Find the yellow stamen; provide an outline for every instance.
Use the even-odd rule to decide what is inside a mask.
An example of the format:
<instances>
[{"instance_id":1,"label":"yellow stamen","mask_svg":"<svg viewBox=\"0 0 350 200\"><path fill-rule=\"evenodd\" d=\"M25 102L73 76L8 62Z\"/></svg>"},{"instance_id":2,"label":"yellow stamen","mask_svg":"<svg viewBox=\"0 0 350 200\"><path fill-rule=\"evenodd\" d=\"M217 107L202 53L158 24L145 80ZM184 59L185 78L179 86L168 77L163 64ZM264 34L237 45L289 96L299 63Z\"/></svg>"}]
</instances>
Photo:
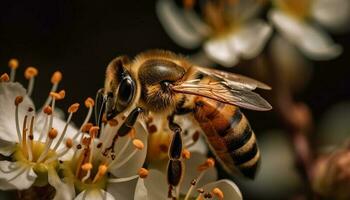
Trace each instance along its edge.
<instances>
[{"instance_id":1,"label":"yellow stamen","mask_svg":"<svg viewBox=\"0 0 350 200\"><path fill-rule=\"evenodd\" d=\"M83 128L81 129L83 133L88 133L93 126L93 124L91 123L87 123L81 127Z\"/></svg>"},{"instance_id":2,"label":"yellow stamen","mask_svg":"<svg viewBox=\"0 0 350 200\"><path fill-rule=\"evenodd\" d=\"M78 108L79 109L80 104L79 103L75 103L73 104L68 108L68 112L70 113L74 113L77 112Z\"/></svg>"},{"instance_id":3,"label":"yellow stamen","mask_svg":"<svg viewBox=\"0 0 350 200\"><path fill-rule=\"evenodd\" d=\"M56 129L53 128L49 131L48 136L51 140L52 140L56 138L58 134L58 133Z\"/></svg>"},{"instance_id":4,"label":"yellow stamen","mask_svg":"<svg viewBox=\"0 0 350 200\"><path fill-rule=\"evenodd\" d=\"M214 188L212 191L212 192L218 199L223 200L224 198L224 193L222 192L223 191L218 188Z\"/></svg>"},{"instance_id":5,"label":"yellow stamen","mask_svg":"<svg viewBox=\"0 0 350 200\"><path fill-rule=\"evenodd\" d=\"M19 65L19 61L17 59L13 58L9 60L8 65L11 69L17 69Z\"/></svg>"},{"instance_id":6,"label":"yellow stamen","mask_svg":"<svg viewBox=\"0 0 350 200\"><path fill-rule=\"evenodd\" d=\"M7 73L5 73L1 75L0 78L0 82L7 82L11 79L10 78Z\"/></svg>"},{"instance_id":7,"label":"yellow stamen","mask_svg":"<svg viewBox=\"0 0 350 200\"><path fill-rule=\"evenodd\" d=\"M133 141L133 145L136 146L134 147L140 150L142 150L144 148L144 144L141 140L137 139L134 139Z\"/></svg>"},{"instance_id":8,"label":"yellow stamen","mask_svg":"<svg viewBox=\"0 0 350 200\"><path fill-rule=\"evenodd\" d=\"M149 176L149 171L148 170L144 168L140 168L138 172L139 177L143 179L146 178L147 178L148 174Z\"/></svg>"},{"instance_id":9,"label":"yellow stamen","mask_svg":"<svg viewBox=\"0 0 350 200\"><path fill-rule=\"evenodd\" d=\"M25 70L25 74L24 75L27 80L28 80L36 76L37 76L38 72L38 70L34 67L31 66L29 67Z\"/></svg>"},{"instance_id":10,"label":"yellow stamen","mask_svg":"<svg viewBox=\"0 0 350 200\"><path fill-rule=\"evenodd\" d=\"M67 148L72 148L73 146L73 140L71 138L67 138L66 140L66 144L65 142Z\"/></svg>"},{"instance_id":11,"label":"yellow stamen","mask_svg":"<svg viewBox=\"0 0 350 200\"><path fill-rule=\"evenodd\" d=\"M108 167L104 164L103 164L99 166L98 171L94 178L93 183L95 183L99 180L107 173Z\"/></svg>"},{"instance_id":12,"label":"yellow stamen","mask_svg":"<svg viewBox=\"0 0 350 200\"><path fill-rule=\"evenodd\" d=\"M23 102L23 97L21 96L17 96L15 99L15 105L17 106L21 103Z\"/></svg>"},{"instance_id":13,"label":"yellow stamen","mask_svg":"<svg viewBox=\"0 0 350 200\"><path fill-rule=\"evenodd\" d=\"M185 159L190 159L191 155L191 152L187 149L183 149L182 153L182 157Z\"/></svg>"},{"instance_id":14,"label":"yellow stamen","mask_svg":"<svg viewBox=\"0 0 350 200\"><path fill-rule=\"evenodd\" d=\"M136 131L133 127L129 132L128 134L131 139L134 139L136 136Z\"/></svg>"},{"instance_id":15,"label":"yellow stamen","mask_svg":"<svg viewBox=\"0 0 350 200\"><path fill-rule=\"evenodd\" d=\"M108 121L108 124L111 126L117 126L118 125L118 121L116 119L112 119Z\"/></svg>"},{"instance_id":16,"label":"yellow stamen","mask_svg":"<svg viewBox=\"0 0 350 200\"><path fill-rule=\"evenodd\" d=\"M90 108L94 106L94 100L92 98L88 97L85 101L85 106L88 108Z\"/></svg>"},{"instance_id":17,"label":"yellow stamen","mask_svg":"<svg viewBox=\"0 0 350 200\"><path fill-rule=\"evenodd\" d=\"M56 73L55 71L51 78L51 83L54 84L58 84L62 79L62 73L60 71L56 71Z\"/></svg>"},{"instance_id":18,"label":"yellow stamen","mask_svg":"<svg viewBox=\"0 0 350 200\"><path fill-rule=\"evenodd\" d=\"M50 115L52 114L52 108L50 106L46 106L43 111L44 111L45 114Z\"/></svg>"},{"instance_id":19,"label":"yellow stamen","mask_svg":"<svg viewBox=\"0 0 350 200\"><path fill-rule=\"evenodd\" d=\"M82 165L81 168L82 170L87 171L91 170L93 167L94 166L90 163L86 163Z\"/></svg>"},{"instance_id":20,"label":"yellow stamen","mask_svg":"<svg viewBox=\"0 0 350 200\"><path fill-rule=\"evenodd\" d=\"M93 138L98 134L99 128L98 126L92 126L89 131L90 136Z\"/></svg>"},{"instance_id":21,"label":"yellow stamen","mask_svg":"<svg viewBox=\"0 0 350 200\"><path fill-rule=\"evenodd\" d=\"M198 171L202 171L207 170L207 169L215 166L215 160L212 158L208 158L204 163L199 166L198 165L198 169L197 167Z\"/></svg>"}]
</instances>

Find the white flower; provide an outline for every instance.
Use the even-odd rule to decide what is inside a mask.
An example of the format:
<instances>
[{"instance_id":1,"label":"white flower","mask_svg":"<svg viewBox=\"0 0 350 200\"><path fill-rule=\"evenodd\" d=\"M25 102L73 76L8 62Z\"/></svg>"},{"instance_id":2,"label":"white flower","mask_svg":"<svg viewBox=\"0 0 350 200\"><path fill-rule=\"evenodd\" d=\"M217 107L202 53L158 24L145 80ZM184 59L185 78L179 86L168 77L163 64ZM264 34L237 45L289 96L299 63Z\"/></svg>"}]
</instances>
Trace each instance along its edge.
<instances>
[{"instance_id":1,"label":"white flower","mask_svg":"<svg viewBox=\"0 0 350 200\"><path fill-rule=\"evenodd\" d=\"M157 12L159 19L169 36L179 45L183 47L193 49L202 45L207 56L214 61L226 67L231 67L238 63L241 58L246 59L251 59L257 56L262 50L271 34L271 28L268 24L261 20L254 18L257 14L261 7L261 3L255 0L237 1L233 2L220 1L216 4L209 0L200 8L204 16L203 19L198 16L190 6L190 8L182 9L176 6L174 0L159 0L157 4Z\"/></svg>"},{"instance_id":2,"label":"white flower","mask_svg":"<svg viewBox=\"0 0 350 200\"><path fill-rule=\"evenodd\" d=\"M185 174L183 179L179 186L175 189L177 191L177 199L182 199L186 200L191 199L200 199L208 196L217 197L218 199L233 200L241 200L242 196L238 187L230 180L223 180L215 181L217 178L217 173L213 165L213 159L208 159L198 152L194 152L190 159L185 161ZM139 179L136 188L134 200L144 199L149 200L157 199L158 200L164 200L169 199L168 194L169 189L165 172L152 169L150 169L147 178Z\"/></svg>"},{"instance_id":3,"label":"white flower","mask_svg":"<svg viewBox=\"0 0 350 200\"><path fill-rule=\"evenodd\" d=\"M334 0L330 1L324 0L306 0L302 1L288 0L274 0L274 4L276 8L272 9L269 13L269 18L279 32L292 43L297 47L308 57L314 60L326 60L334 58L341 54L342 50L342 47L334 43L330 36L315 23L331 28L344 26L349 20L350 2L346 0Z\"/></svg>"},{"instance_id":4,"label":"white flower","mask_svg":"<svg viewBox=\"0 0 350 200\"><path fill-rule=\"evenodd\" d=\"M25 72L25 76L29 81L28 90L24 89L21 84L13 82L18 64L16 66L16 60L11 60L9 65L12 69L10 78L5 74L1 75L0 84L0 153L6 157L6 160L0 161L0 190L22 190L27 189L32 186L43 186L47 185L50 178L47 171L55 170L58 165L58 159L62 160L69 159L73 152L71 149L73 142L69 136L77 131L69 124L73 114L77 111L79 104L74 104L69 108L70 115L66 122L59 118L55 113L55 102L59 99L64 99L64 91L57 93L55 92L62 77L61 72L55 72L51 80L53 85L49 97L41 110L35 113L35 107L30 97L34 87L34 79L38 72L35 68L29 66ZM48 106L51 102L52 107Z\"/></svg>"},{"instance_id":5,"label":"white flower","mask_svg":"<svg viewBox=\"0 0 350 200\"><path fill-rule=\"evenodd\" d=\"M78 138L80 142L77 146L76 152L71 160L63 162L61 170L64 177L61 181L57 173L51 184L65 191L61 196L56 198L58 200L68 200L72 199L79 200L97 199L106 200L123 199L127 200L134 196L134 192L139 175L139 171L142 167L146 157L147 149L147 133L142 122L138 120L131 132L125 136L117 136L117 132L124 121L124 116L119 115L116 119L111 120L100 128L95 127L90 124L86 124L82 130L90 134L83 134Z\"/></svg>"}]
</instances>

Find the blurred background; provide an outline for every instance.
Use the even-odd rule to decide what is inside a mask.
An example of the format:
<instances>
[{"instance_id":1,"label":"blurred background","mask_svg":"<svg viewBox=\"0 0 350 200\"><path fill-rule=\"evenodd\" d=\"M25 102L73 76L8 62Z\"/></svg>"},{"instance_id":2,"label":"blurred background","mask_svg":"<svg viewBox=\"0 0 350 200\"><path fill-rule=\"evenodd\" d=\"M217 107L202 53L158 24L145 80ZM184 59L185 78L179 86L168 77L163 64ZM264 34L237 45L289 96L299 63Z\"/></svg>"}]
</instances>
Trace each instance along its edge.
<instances>
[{"instance_id":1,"label":"blurred background","mask_svg":"<svg viewBox=\"0 0 350 200\"><path fill-rule=\"evenodd\" d=\"M188 50L180 47L167 35L159 21L155 11L155 1L80 1L62 0L40 1L0 1L0 72L10 72L7 63L10 58L18 58L20 62L20 67L15 78L26 85L23 75L25 67L34 66L38 68L39 73L33 95L35 102L43 104L50 88L50 78L53 71L60 70L63 74L63 80L59 88L65 89L67 93L65 100L59 103L59 108L66 109L72 103L77 102L81 103L88 97L94 97L97 90L103 86L105 68L110 60L119 55L125 54L131 57L142 51L155 48L169 50L186 55L196 53L198 49ZM329 129L337 134L333 127L343 127L342 133L350 134L350 109L346 110L350 97L350 68L349 64L350 50L350 33L341 33L336 35L332 35L335 41L343 46L343 53L337 58L329 61L313 62L313 75L305 88L296 92L296 99L304 101L311 109L314 119L316 129ZM290 153L277 152L272 148L263 148L263 160L277 169L274 174L267 174L264 180L271 180L271 184L263 187L264 183L255 185L251 182L238 181L239 186L241 186L245 199L277 199L289 197L290 191L299 190L301 186L297 175L292 174L285 177L283 173L279 173L278 169L284 170L285 166L279 166L280 160L290 160ZM244 111L248 117L260 141L267 142L269 147L276 145L283 149L288 139L279 134L283 127L279 118L274 112L258 112ZM251 75L249 67L257 64L256 59L242 61L237 67L220 69ZM326 119L336 121L334 126L324 127L324 123ZM74 120L77 124L82 123L83 111ZM313 135L311 140L316 144L322 143L319 138ZM275 163L264 160L264 154L275 159ZM272 135L279 135L271 139L267 139ZM318 135L323 131L316 131ZM284 189L278 189L286 185ZM271 195L266 193L276 193Z\"/></svg>"}]
</instances>

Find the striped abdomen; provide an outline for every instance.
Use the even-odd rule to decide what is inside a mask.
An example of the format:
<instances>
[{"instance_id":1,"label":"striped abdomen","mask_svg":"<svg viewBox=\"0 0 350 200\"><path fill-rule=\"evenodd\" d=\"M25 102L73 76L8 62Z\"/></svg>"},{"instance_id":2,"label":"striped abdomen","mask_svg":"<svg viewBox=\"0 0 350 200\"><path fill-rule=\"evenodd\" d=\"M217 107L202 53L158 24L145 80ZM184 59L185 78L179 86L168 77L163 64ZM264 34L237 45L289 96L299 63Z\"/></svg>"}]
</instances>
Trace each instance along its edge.
<instances>
[{"instance_id":1,"label":"striped abdomen","mask_svg":"<svg viewBox=\"0 0 350 200\"><path fill-rule=\"evenodd\" d=\"M238 107L202 97L198 97L195 99L196 105L194 115L199 124L206 135L210 147L213 152L226 171L232 174L239 170L245 177L254 178L260 161L260 155L256 140L255 135L246 118Z\"/></svg>"}]
</instances>

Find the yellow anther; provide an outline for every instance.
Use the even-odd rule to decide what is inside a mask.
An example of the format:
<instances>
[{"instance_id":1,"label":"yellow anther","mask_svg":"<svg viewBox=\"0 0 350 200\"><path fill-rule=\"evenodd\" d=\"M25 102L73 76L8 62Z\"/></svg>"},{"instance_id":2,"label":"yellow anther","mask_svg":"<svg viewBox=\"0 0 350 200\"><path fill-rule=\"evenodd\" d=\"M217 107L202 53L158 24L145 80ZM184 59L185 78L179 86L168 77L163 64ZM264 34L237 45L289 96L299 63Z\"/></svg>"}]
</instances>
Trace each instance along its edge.
<instances>
[{"instance_id":1,"label":"yellow anther","mask_svg":"<svg viewBox=\"0 0 350 200\"><path fill-rule=\"evenodd\" d=\"M55 129L53 128L49 131L48 136L49 138L53 140L54 139L57 137L58 133L59 132Z\"/></svg>"},{"instance_id":2,"label":"yellow anther","mask_svg":"<svg viewBox=\"0 0 350 200\"><path fill-rule=\"evenodd\" d=\"M144 179L145 177L146 179L149 174L149 170L148 170L144 168L140 168L138 171L138 173L139 177Z\"/></svg>"},{"instance_id":3,"label":"yellow anther","mask_svg":"<svg viewBox=\"0 0 350 200\"><path fill-rule=\"evenodd\" d=\"M100 128L97 126L92 126L89 131L89 133L91 137L95 137L97 135Z\"/></svg>"},{"instance_id":4,"label":"yellow anther","mask_svg":"<svg viewBox=\"0 0 350 200\"><path fill-rule=\"evenodd\" d=\"M197 169L200 171L202 171L207 170L207 169L215 166L215 160L212 158L208 158L203 164L199 165Z\"/></svg>"},{"instance_id":5,"label":"yellow anther","mask_svg":"<svg viewBox=\"0 0 350 200\"><path fill-rule=\"evenodd\" d=\"M223 200L224 198L224 194L221 189L218 188L214 188L212 191L212 192L218 199Z\"/></svg>"},{"instance_id":6,"label":"yellow anther","mask_svg":"<svg viewBox=\"0 0 350 200\"><path fill-rule=\"evenodd\" d=\"M88 97L85 101L85 106L88 108L92 108L94 105L94 100L92 98Z\"/></svg>"},{"instance_id":7,"label":"yellow anther","mask_svg":"<svg viewBox=\"0 0 350 200\"><path fill-rule=\"evenodd\" d=\"M103 164L99 166L98 173L100 176L104 176L107 172L108 168L105 164Z\"/></svg>"},{"instance_id":8,"label":"yellow anther","mask_svg":"<svg viewBox=\"0 0 350 200\"><path fill-rule=\"evenodd\" d=\"M191 155L191 152L187 149L183 149L182 153L182 157L185 159L190 159Z\"/></svg>"},{"instance_id":9,"label":"yellow anther","mask_svg":"<svg viewBox=\"0 0 350 200\"><path fill-rule=\"evenodd\" d=\"M54 84L58 84L62 79L62 73L60 71L56 71L56 73L55 71L51 78L51 83Z\"/></svg>"},{"instance_id":10,"label":"yellow anther","mask_svg":"<svg viewBox=\"0 0 350 200\"><path fill-rule=\"evenodd\" d=\"M15 105L17 106L21 103L23 102L23 96L17 96L15 99Z\"/></svg>"},{"instance_id":11,"label":"yellow anther","mask_svg":"<svg viewBox=\"0 0 350 200\"><path fill-rule=\"evenodd\" d=\"M8 82L10 78L9 77L7 73L5 73L1 75L0 78L0 82Z\"/></svg>"},{"instance_id":12,"label":"yellow anther","mask_svg":"<svg viewBox=\"0 0 350 200\"><path fill-rule=\"evenodd\" d=\"M69 148L73 147L73 140L71 138L67 138L66 141L66 147Z\"/></svg>"},{"instance_id":13,"label":"yellow anther","mask_svg":"<svg viewBox=\"0 0 350 200\"><path fill-rule=\"evenodd\" d=\"M81 168L82 170L87 171L91 170L93 167L94 166L90 163L86 163L82 165Z\"/></svg>"},{"instance_id":14,"label":"yellow anther","mask_svg":"<svg viewBox=\"0 0 350 200\"><path fill-rule=\"evenodd\" d=\"M50 92L50 96L55 99L57 100L61 100L62 99L65 97L65 92L66 91L62 90L61 91L57 93L58 92Z\"/></svg>"},{"instance_id":15,"label":"yellow anther","mask_svg":"<svg viewBox=\"0 0 350 200\"><path fill-rule=\"evenodd\" d=\"M83 133L88 133L92 127L94 125L91 123L85 123L87 124L83 125L82 130Z\"/></svg>"},{"instance_id":16,"label":"yellow anther","mask_svg":"<svg viewBox=\"0 0 350 200\"><path fill-rule=\"evenodd\" d=\"M50 106L46 106L43 111L44 111L45 114L50 115L52 114L52 108Z\"/></svg>"},{"instance_id":17,"label":"yellow anther","mask_svg":"<svg viewBox=\"0 0 350 200\"><path fill-rule=\"evenodd\" d=\"M8 65L9 67L13 69L17 69L19 65L19 61L17 59L13 58L9 60Z\"/></svg>"},{"instance_id":18,"label":"yellow anther","mask_svg":"<svg viewBox=\"0 0 350 200\"><path fill-rule=\"evenodd\" d=\"M37 76L38 72L38 71L35 67L29 66L31 67L28 67L25 71L24 75L26 79L30 79L36 76Z\"/></svg>"},{"instance_id":19,"label":"yellow anther","mask_svg":"<svg viewBox=\"0 0 350 200\"><path fill-rule=\"evenodd\" d=\"M133 145L136 146L134 147L140 150L142 150L144 148L144 144L141 140L137 139L134 139L133 141Z\"/></svg>"},{"instance_id":20,"label":"yellow anther","mask_svg":"<svg viewBox=\"0 0 350 200\"><path fill-rule=\"evenodd\" d=\"M77 112L78 108L79 109L80 104L79 103L75 103L73 104L68 108L68 112L70 113L74 113Z\"/></svg>"},{"instance_id":21,"label":"yellow anther","mask_svg":"<svg viewBox=\"0 0 350 200\"><path fill-rule=\"evenodd\" d=\"M118 121L116 119L112 119L108 121L108 124L111 126L117 126L118 125Z\"/></svg>"}]
</instances>

